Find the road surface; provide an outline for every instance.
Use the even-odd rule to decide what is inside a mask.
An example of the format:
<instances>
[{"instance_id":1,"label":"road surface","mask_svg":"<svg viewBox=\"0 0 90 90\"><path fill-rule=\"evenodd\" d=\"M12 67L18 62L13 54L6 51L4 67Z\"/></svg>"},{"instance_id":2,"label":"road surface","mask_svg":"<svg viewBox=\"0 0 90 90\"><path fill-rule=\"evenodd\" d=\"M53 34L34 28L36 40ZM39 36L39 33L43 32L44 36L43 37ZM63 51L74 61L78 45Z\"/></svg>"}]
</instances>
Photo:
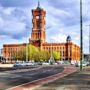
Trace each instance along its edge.
<instances>
[{"instance_id":1,"label":"road surface","mask_svg":"<svg viewBox=\"0 0 90 90\"><path fill-rule=\"evenodd\" d=\"M22 84L36 80L50 76L61 72L65 69L61 66L45 66L47 67L42 67L34 69L35 70L31 69L33 70L27 69L28 70L24 69L26 70L20 70L16 71L18 70L12 70L14 71L11 70L7 72L8 71L1 72L0 75L0 90L5 90L12 87Z\"/></svg>"},{"instance_id":2,"label":"road surface","mask_svg":"<svg viewBox=\"0 0 90 90\"><path fill-rule=\"evenodd\" d=\"M65 77L61 78L58 79L49 83L44 84L41 86L33 90L90 90L90 66L86 66L85 68L84 66L82 71L78 71Z\"/></svg>"}]
</instances>

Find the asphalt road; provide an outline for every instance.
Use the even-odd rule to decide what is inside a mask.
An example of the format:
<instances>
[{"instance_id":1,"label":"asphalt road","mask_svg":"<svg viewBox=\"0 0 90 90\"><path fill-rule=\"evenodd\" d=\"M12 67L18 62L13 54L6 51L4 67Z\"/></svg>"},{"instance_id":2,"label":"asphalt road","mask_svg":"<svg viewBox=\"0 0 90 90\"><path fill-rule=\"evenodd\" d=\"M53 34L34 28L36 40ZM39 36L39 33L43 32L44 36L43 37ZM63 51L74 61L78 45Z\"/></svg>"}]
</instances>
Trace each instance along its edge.
<instances>
[{"instance_id":1,"label":"asphalt road","mask_svg":"<svg viewBox=\"0 0 90 90\"><path fill-rule=\"evenodd\" d=\"M12 71L11 69L9 72L4 71L6 72L0 72L0 90L5 90L14 86L15 86L29 82L39 79L44 78L48 76L50 76L61 72L65 69L61 66L46 66L48 67L43 67L37 68L33 70L30 69L26 70L27 69L23 70L17 70L19 71L15 70Z\"/></svg>"},{"instance_id":2,"label":"asphalt road","mask_svg":"<svg viewBox=\"0 0 90 90\"><path fill-rule=\"evenodd\" d=\"M58 79L49 83L44 84L41 86L33 90L90 90L90 66L86 66L88 67L83 67L83 70L82 71L78 71L65 77L61 78Z\"/></svg>"}]
</instances>

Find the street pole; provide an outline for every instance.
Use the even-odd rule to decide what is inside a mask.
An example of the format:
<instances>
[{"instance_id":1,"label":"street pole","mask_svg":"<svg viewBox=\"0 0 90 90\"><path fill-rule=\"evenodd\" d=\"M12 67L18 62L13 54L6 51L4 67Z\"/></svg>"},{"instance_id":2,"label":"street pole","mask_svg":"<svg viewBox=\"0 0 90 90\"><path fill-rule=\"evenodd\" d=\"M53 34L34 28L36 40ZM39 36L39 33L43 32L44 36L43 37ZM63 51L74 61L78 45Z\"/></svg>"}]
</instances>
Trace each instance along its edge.
<instances>
[{"instance_id":1,"label":"street pole","mask_svg":"<svg viewBox=\"0 0 90 90\"><path fill-rule=\"evenodd\" d=\"M82 15L82 0L80 0L80 70L82 70L82 66L83 54L83 29L82 26L83 28Z\"/></svg>"},{"instance_id":2,"label":"street pole","mask_svg":"<svg viewBox=\"0 0 90 90\"><path fill-rule=\"evenodd\" d=\"M1 56L1 63L3 60L3 50L2 48L0 52Z\"/></svg>"},{"instance_id":3,"label":"street pole","mask_svg":"<svg viewBox=\"0 0 90 90\"><path fill-rule=\"evenodd\" d=\"M26 43L26 61L28 61L28 43Z\"/></svg>"},{"instance_id":4,"label":"street pole","mask_svg":"<svg viewBox=\"0 0 90 90\"><path fill-rule=\"evenodd\" d=\"M89 65L90 63L90 24L89 26Z\"/></svg>"},{"instance_id":5,"label":"street pole","mask_svg":"<svg viewBox=\"0 0 90 90\"><path fill-rule=\"evenodd\" d=\"M2 49L0 49L0 61L2 61Z\"/></svg>"},{"instance_id":6,"label":"street pole","mask_svg":"<svg viewBox=\"0 0 90 90\"><path fill-rule=\"evenodd\" d=\"M52 53L53 54L52 50L53 52L52 47L52 41L51 43L51 53L50 52L51 56L50 54L50 60L49 61L52 66L53 63L53 57Z\"/></svg>"},{"instance_id":7,"label":"street pole","mask_svg":"<svg viewBox=\"0 0 90 90\"><path fill-rule=\"evenodd\" d=\"M88 25L89 27L89 64L90 62L90 25Z\"/></svg>"},{"instance_id":8,"label":"street pole","mask_svg":"<svg viewBox=\"0 0 90 90\"><path fill-rule=\"evenodd\" d=\"M26 37L26 61L28 61L28 37Z\"/></svg>"},{"instance_id":9,"label":"street pole","mask_svg":"<svg viewBox=\"0 0 90 90\"><path fill-rule=\"evenodd\" d=\"M88 59L90 64L90 25L85 25L89 27L89 54Z\"/></svg>"},{"instance_id":10,"label":"street pole","mask_svg":"<svg viewBox=\"0 0 90 90\"><path fill-rule=\"evenodd\" d=\"M61 47L61 59L63 62L63 47Z\"/></svg>"},{"instance_id":11,"label":"street pole","mask_svg":"<svg viewBox=\"0 0 90 90\"><path fill-rule=\"evenodd\" d=\"M51 59L52 57L52 41L51 43Z\"/></svg>"}]
</instances>

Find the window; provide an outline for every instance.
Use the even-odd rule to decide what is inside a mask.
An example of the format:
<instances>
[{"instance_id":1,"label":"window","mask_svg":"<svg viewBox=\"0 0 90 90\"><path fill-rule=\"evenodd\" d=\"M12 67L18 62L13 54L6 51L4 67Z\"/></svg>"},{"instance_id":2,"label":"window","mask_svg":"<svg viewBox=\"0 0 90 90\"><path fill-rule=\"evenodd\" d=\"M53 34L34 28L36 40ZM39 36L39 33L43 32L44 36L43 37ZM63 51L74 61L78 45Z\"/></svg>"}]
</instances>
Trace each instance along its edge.
<instances>
[{"instance_id":1,"label":"window","mask_svg":"<svg viewBox=\"0 0 90 90\"><path fill-rule=\"evenodd\" d=\"M37 22L37 29L40 29L41 27L41 23Z\"/></svg>"},{"instance_id":2,"label":"window","mask_svg":"<svg viewBox=\"0 0 90 90\"><path fill-rule=\"evenodd\" d=\"M37 16L36 15L36 19L39 19L41 17Z\"/></svg>"}]
</instances>

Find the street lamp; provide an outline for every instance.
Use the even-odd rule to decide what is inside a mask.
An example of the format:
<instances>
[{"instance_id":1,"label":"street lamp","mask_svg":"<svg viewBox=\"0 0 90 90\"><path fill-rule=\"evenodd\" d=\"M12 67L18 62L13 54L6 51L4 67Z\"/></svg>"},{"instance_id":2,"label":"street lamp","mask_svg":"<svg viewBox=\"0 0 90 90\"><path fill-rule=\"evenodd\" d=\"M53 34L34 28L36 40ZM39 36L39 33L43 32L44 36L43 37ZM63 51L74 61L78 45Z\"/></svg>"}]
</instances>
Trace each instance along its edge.
<instances>
[{"instance_id":1,"label":"street lamp","mask_svg":"<svg viewBox=\"0 0 90 90\"><path fill-rule=\"evenodd\" d=\"M51 42L51 55L49 61L51 65L53 64L54 61L53 55L52 54L53 54L53 51L52 48L54 48L52 46L53 43ZM52 40L51 40L52 41Z\"/></svg>"},{"instance_id":2,"label":"street lamp","mask_svg":"<svg viewBox=\"0 0 90 90\"><path fill-rule=\"evenodd\" d=\"M90 63L90 24L89 26L89 65Z\"/></svg>"},{"instance_id":3,"label":"street lamp","mask_svg":"<svg viewBox=\"0 0 90 90\"><path fill-rule=\"evenodd\" d=\"M3 49L1 49L1 61L3 61Z\"/></svg>"},{"instance_id":4,"label":"street lamp","mask_svg":"<svg viewBox=\"0 0 90 90\"><path fill-rule=\"evenodd\" d=\"M52 41L51 44L51 55L49 60L50 64L53 64L52 52Z\"/></svg>"},{"instance_id":5,"label":"street lamp","mask_svg":"<svg viewBox=\"0 0 90 90\"><path fill-rule=\"evenodd\" d=\"M89 64L90 62L90 24L85 26L89 26L89 51L88 58Z\"/></svg>"},{"instance_id":6,"label":"street lamp","mask_svg":"<svg viewBox=\"0 0 90 90\"><path fill-rule=\"evenodd\" d=\"M52 47L53 49L52 45L52 41L51 44L51 58L52 56Z\"/></svg>"},{"instance_id":7,"label":"street lamp","mask_svg":"<svg viewBox=\"0 0 90 90\"><path fill-rule=\"evenodd\" d=\"M82 15L82 0L80 0L80 70L82 70L82 66L83 54L83 29L82 26L83 28Z\"/></svg>"},{"instance_id":8,"label":"street lamp","mask_svg":"<svg viewBox=\"0 0 90 90\"><path fill-rule=\"evenodd\" d=\"M28 55L29 55L28 50L29 45L28 40L29 42L28 38L29 40L28 36L28 32L27 34L26 41L26 61L28 61L29 60ZM29 30L29 28L30 27L26 26L26 29Z\"/></svg>"},{"instance_id":9,"label":"street lamp","mask_svg":"<svg viewBox=\"0 0 90 90\"><path fill-rule=\"evenodd\" d=\"M30 57L29 59L29 45L31 50L31 42L29 40L29 34L32 35L28 32L27 31L26 43L26 61L29 61ZM32 29L28 26L26 26L26 29L28 30Z\"/></svg>"},{"instance_id":10,"label":"street lamp","mask_svg":"<svg viewBox=\"0 0 90 90\"><path fill-rule=\"evenodd\" d=\"M28 61L28 43L26 43L26 61Z\"/></svg>"},{"instance_id":11,"label":"street lamp","mask_svg":"<svg viewBox=\"0 0 90 90\"><path fill-rule=\"evenodd\" d=\"M61 47L61 59L63 62L63 47Z\"/></svg>"},{"instance_id":12,"label":"street lamp","mask_svg":"<svg viewBox=\"0 0 90 90\"><path fill-rule=\"evenodd\" d=\"M0 61L2 61L2 49L0 49Z\"/></svg>"}]
</instances>

